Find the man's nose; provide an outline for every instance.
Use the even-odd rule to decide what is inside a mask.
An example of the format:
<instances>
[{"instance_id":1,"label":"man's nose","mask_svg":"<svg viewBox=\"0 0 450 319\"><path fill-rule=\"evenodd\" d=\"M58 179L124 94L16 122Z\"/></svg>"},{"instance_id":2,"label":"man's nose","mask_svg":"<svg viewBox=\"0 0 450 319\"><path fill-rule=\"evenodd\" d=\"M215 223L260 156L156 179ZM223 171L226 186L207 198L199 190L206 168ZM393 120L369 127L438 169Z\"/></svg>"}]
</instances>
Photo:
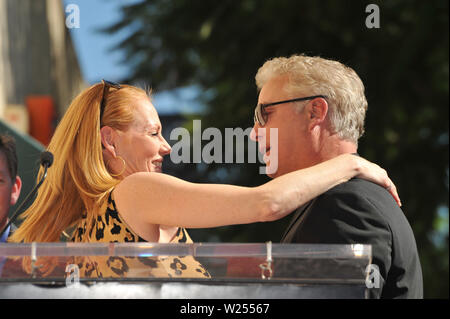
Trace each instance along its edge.
<instances>
[{"instance_id":1,"label":"man's nose","mask_svg":"<svg viewBox=\"0 0 450 319\"><path fill-rule=\"evenodd\" d=\"M259 129L260 127L261 126L257 123L255 123L250 133L250 139L256 142L258 142L258 140L260 137L258 134L263 130L260 130ZM258 129L259 131L258 133Z\"/></svg>"}]
</instances>

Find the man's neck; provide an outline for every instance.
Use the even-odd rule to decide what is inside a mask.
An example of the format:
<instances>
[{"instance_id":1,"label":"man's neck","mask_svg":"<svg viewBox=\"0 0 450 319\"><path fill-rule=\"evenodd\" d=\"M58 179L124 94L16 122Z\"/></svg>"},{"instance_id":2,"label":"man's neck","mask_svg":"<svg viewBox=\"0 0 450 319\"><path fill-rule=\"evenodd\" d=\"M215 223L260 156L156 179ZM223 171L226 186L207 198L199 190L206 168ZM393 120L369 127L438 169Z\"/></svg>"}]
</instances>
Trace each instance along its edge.
<instances>
[{"instance_id":1,"label":"man's neck","mask_svg":"<svg viewBox=\"0 0 450 319\"><path fill-rule=\"evenodd\" d=\"M356 153L358 147L357 143L347 140L343 139L327 125L317 128L313 131L311 133L309 141L309 149L308 154L310 158L307 161L310 166L315 165L320 163L331 159L343 154L352 153Z\"/></svg>"},{"instance_id":2,"label":"man's neck","mask_svg":"<svg viewBox=\"0 0 450 319\"><path fill-rule=\"evenodd\" d=\"M328 143L322 148L318 154L318 162L315 164L329 160L343 154L352 153L357 153L357 146L355 143L347 141L341 140L337 140L339 141L332 141Z\"/></svg>"},{"instance_id":3,"label":"man's neck","mask_svg":"<svg viewBox=\"0 0 450 319\"><path fill-rule=\"evenodd\" d=\"M357 146L355 143L336 138L334 139L330 138L324 143L312 144L308 147L300 152L302 156L298 156L293 155L294 161L291 166L284 170L284 174L291 172L296 170L303 169L319 164L323 162L331 159L343 154L351 153L357 153ZM272 176L272 178L277 177L282 175Z\"/></svg>"}]
</instances>

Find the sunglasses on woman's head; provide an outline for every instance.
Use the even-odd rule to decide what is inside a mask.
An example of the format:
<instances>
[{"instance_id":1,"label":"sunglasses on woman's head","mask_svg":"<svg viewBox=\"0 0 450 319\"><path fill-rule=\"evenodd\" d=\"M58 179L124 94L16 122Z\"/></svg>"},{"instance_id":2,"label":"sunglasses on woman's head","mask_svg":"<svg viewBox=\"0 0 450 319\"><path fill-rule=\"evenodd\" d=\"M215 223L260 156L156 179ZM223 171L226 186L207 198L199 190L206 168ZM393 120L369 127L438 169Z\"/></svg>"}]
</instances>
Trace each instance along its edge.
<instances>
[{"instance_id":1,"label":"sunglasses on woman's head","mask_svg":"<svg viewBox=\"0 0 450 319\"><path fill-rule=\"evenodd\" d=\"M105 107L105 103L107 95L108 91L109 93L109 88L113 87L111 88L119 89L121 88L120 84L119 84L115 82L109 81L102 79L103 87L102 97L100 105L100 121L101 121L104 111Z\"/></svg>"},{"instance_id":2,"label":"sunglasses on woman's head","mask_svg":"<svg viewBox=\"0 0 450 319\"><path fill-rule=\"evenodd\" d=\"M300 98L297 98L286 100L271 103L263 104L259 103L255 108L254 121L255 125L257 123L261 126L265 125L268 119L268 114L265 110L266 107L272 106L280 104L295 102L310 100L317 98L326 98L326 96L322 95L318 95L314 96Z\"/></svg>"}]
</instances>

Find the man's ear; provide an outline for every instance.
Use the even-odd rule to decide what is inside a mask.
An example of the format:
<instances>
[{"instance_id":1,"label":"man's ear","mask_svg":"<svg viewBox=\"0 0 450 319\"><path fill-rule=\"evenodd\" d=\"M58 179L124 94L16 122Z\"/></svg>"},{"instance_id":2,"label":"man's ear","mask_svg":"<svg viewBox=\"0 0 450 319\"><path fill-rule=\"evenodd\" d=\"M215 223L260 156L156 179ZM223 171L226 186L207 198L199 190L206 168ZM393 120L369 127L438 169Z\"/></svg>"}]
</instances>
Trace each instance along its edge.
<instances>
[{"instance_id":1,"label":"man's ear","mask_svg":"<svg viewBox=\"0 0 450 319\"><path fill-rule=\"evenodd\" d=\"M112 156L115 158L116 156L116 152L115 145L114 140L115 142L115 134L116 136L114 129L108 126L103 126L100 130L101 136L101 140L103 148Z\"/></svg>"},{"instance_id":2,"label":"man's ear","mask_svg":"<svg viewBox=\"0 0 450 319\"><path fill-rule=\"evenodd\" d=\"M325 121L328 111L328 105L327 101L323 98L316 98L307 104L307 111L309 122L309 129L312 130L315 126L320 125Z\"/></svg>"},{"instance_id":3,"label":"man's ear","mask_svg":"<svg viewBox=\"0 0 450 319\"><path fill-rule=\"evenodd\" d=\"M11 198L10 202L11 206L16 204L20 195L22 184L21 178L18 176L16 176L16 178L11 190Z\"/></svg>"}]
</instances>

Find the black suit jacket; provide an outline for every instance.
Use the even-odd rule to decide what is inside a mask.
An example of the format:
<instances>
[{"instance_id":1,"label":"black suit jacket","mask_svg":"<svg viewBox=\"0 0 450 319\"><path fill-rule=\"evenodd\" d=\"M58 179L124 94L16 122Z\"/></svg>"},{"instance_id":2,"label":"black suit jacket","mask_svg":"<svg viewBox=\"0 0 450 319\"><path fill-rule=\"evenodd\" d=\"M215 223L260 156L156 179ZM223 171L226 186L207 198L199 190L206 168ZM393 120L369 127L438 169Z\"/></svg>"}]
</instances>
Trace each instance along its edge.
<instances>
[{"instance_id":1,"label":"black suit jacket","mask_svg":"<svg viewBox=\"0 0 450 319\"><path fill-rule=\"evenodd\" d=\"M356 178L335 187L301 207L296 211L282 239L282 243L362 244L372 244L372 263L379 267L381 278L380 288L369 288L369 297L374 298L423 298L423 287L421 266L413 233L409 224L404 214L392 197L384 188L365 180Z\"/></svg>"}]
</instances>

